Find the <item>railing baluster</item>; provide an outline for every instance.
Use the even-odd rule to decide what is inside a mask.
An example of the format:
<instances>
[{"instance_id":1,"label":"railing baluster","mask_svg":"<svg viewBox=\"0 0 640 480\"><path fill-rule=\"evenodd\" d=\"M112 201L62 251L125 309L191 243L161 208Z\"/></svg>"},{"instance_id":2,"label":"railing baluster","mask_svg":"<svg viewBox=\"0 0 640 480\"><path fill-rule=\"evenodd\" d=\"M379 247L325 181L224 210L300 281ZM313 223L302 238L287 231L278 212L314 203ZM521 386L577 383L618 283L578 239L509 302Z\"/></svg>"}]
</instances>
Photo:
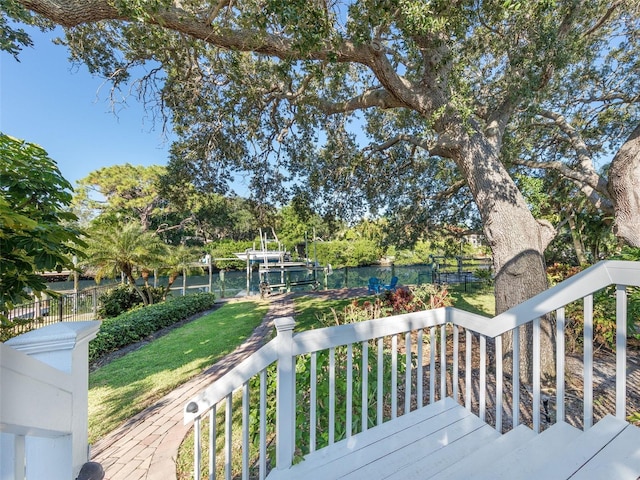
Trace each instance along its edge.
<instances>
[{"instance_id":1,"label":"railing baluster","mask_svg":"<svg viewBox=\"0 0 640 480\"><path fill-rule=\"evenodd\" d=\"M565 325L565 311L564 307L557 310L556 315L556 422L565 422Z\"/></svg>"},{"instance_id":2,"label":"railing baluster","mask_svg":"<svg viewBox=\"0 0 640 480\"><path fill-rule=\"evenodd\" d=\"M317 414L317 352L312 352L311 355L310 378L310 447L310 452L315 451L316 447Z\"/></svg>"},{"instance_id":3,"label":"railing baluster","mask_svg":"<svg viewBox=\"0 0 640 480\"><path fill-rule=\"evenodd\" d=\"M495 414L496 422L495 427L498 432L502 433L503 395L503 363L502 340L502 336L500 335L495 338L495 349L496 381L496 410Z\"/></svg>"},{"instance_id":4,"label":"railing baluster","mask_svg":"<svg viewBox=\"0 0 640 480\"><path fill-rule=\"evenodd\" d=\"M397 417L397 357L397 335L392 335L392 351L391 380L391 418L394 419Z\"/></svg>"},{"instance_id":5,"label":"railing baluster","mask_svg":"<svg viewBox=\"0 0 640 480\"><path fill-rule=\"evenodd\" d=\"M411 402L412 384L411 380L412 374L412 351L411 332L407 332L405 335L405 350L406 354L405 373L405 401L404 414L408 414L411 410Z\"/></svg>"},{"instance_id":6,"label":"railing baluster","mask_svg":"<svg viewBox=\"0 0 640 480\"><path fill-rule=\"evenodd\" d=\"M616 412L615 416L622 420L626 420L626 355L627 321L627 297L626 286L617 284L616 289Z\"/></svg>"},{"instance_id":7,"label":"railing baluster","mask_svg":"<svg viewBox=\"0 0 640 480\"><path fill-rule=\"evenodd\" d=\"M513 369L512 378L513 411L513 429L520 424L520 417L519 413L520 401L520 342L520 326L512 330L512 371Z\"/></svg>"},{"instance_id":8,"label":"railing baluster","mask_svg":"<svg viewBox=\"0 0 640 480\"><path fill-rule=\"evenodd\" d=\"M361 412L361 429L364 433L368 428L368 345L369 347L368 341L361 342L362 350L362 360L361 358L362 366L361 368L362 372L362 390L361 394L362 398L361 403L362 403Z\"/></svg>"},{"instance_id":9,"label":"railing baluster","mask_svg":"<svg viewBox=\"0 0 640 480\"><path fill-rule=\"evenodd\" d=\"M583 420L584 430L591 428L593 421L593 295L584 296L584 358L583 362L584 372L584 407Z\"/></svg>"},{"instance_id":10,"label":"railing baluster","mask_svg":"<svg viewBox=\"0 0 640 480\"><path fill-rule=\"evenodd\" d=\"M216 455L217 433L216 429L217 427L217 421L216 417L217 407L218 406L214 405L209 412L209 450L208 454L209 464L209 480L215 480L217 475L216 468Z\"/></svg>"},{"instance_id":11,"label":"railing baluster","mask_svg":"<svg viewBox=\"0 0 640 480\"><path fill-rule=\"evenodd\" d=\"M471 400L472 402L472 391L473 387L472 382L472 335L471 331L467 329L466 332L465 359L465 408L470 411L472 407Z\"/></svg>"},{"instance_id":12,"label":"railing baluster","mask_svg":"<svg viewBox=\"0 0 640 480\"><path fill-rule=\"evenodd\" d=\"M197 417L194 422L194 428L193 432L194 438L194 480L200 480L201 462L201 422L200 417Z\"/></svg>"},{"instance_id":13,"label":"railing baluster","mask_svg":"<svg viewBox=\"0 0 640 480\"><path fill-rule=\"evenodd\" d=\"M232 394L226 395L225 422L225 480L231 480L232 476L232 437Z\"/></svg>"},{"instance_id":14,"label":"railing baluster","mask_svg":"<svg viewBox=\"0 0 640 480\"><path fill-rule=\"evenodd\" d=\"M430 372L429 385L429 402L432 403L436 402L435 395L435 379L436 373L435 369L436 365L436 351L437 347L436 342L435 327L430 327L430 364L429 368Z\"/></svg>"},{"instance_id":15,"label":"railing baluster","mask_svg":"<svg viewBox=\"0 0 640 480\"><path fill-rule=\"evenodd\" d=\"M540 370L541 356L540 347L540 324L541 320L539 317L533 320L533 391L533 401L532 405L533 425L533 430L537 433L539 433L541 428L540 421L541 393Z\"/></svg>"},{"instance_id":16,"label":"railing baluster","mask_svg":"<svg viewBox=\"0 0 640 480\"><path fill-rule=\"evenodd\" d=\"M455 401L458 402L459 400L458 395L459 397L459 328L456 324L453 327L453 346L452 385L452 394Z\"/></svg>"},{"instance_id":17,"label":"railing baluster","mask_svg":"<svg viewBox=\"0 0 640 480\"><path fill-rule=\"evenodd\" d=\"M347 344L347 352L346 381L347 382L346 386L347 390L346 395L346 437L349 438L352 434L352 425L353 403L353 348L352 344Z\"/></svg>"},{"instance_id":18,"label":"railing baluster","mask_svg":"<svg viewBox=\"0 0 640 480\"><path fill-rule=\"evenodd\" d=\"M447 371L447 361L446 348L447 344L446 335L446 324L442 324L440 328L440 394L440 399L444 399L447 395L446 375Z\"/></svg>"},{"instance_id":19,"label":"railing baluster","mask_svg":"<svg viewBox=\"0 0 640 480\"><path fill-rule=\"evenodd\" d=\"M423 378L423 329L419 329L417 335L417 371L416 375L417 381L417 407L420 408L424 405Z\"/></svg>"},{"instance_id":20,"label":"railing baluster","mask_svg":"<svg viewBox=\"0 0 640 480\"><path fill-rule=\"evenodd\" d=\"M335 412L336 402L335 393L336 389L335 384L335 349L333 346L329 351L329 367L330 371L329 376L329 445L335 443Z\"/></svg>"},{"instance_id":21,"label":"railing baluster","mask_svg":"<svg viewBox=\"0 0 640 480\"><path fill-rule=\"evenodd\" d=\"M480 335L480 346L479 385L479 417L482 421L486 421L486 338L484 335Z\"/></svg>"},{"instance_id":22,"label":"railing baluster","mask_svg":"<svg viewBox=\"0 0 640 480\"><path fill-rule=\"evenodd\" d=\"M242 480L249 480L249 387L248 383L243 384L242 403Z\"/></svg>"},{"instance_id":23,"label":"railing baluster","mask_svg":"<svg viewBox=\"0 0 640 480\"><path fill-rule=\"evenodd\" d=\"M266 411L267 389L267 371L265 369L260 372L260 406L259 427L260 431L259 436L259 480L264 480L267 474L266 469L266 447L267 427L266 422L267 416ZM315 426L312 424L311 429Z\"/></svg>"},{"instance_id":24,"label":"railing baluster","mask_svg":"<svg viewBox=\"0 0 640 480\"><path fill-rule=\"evenodd\" d=\"M377 425L381 425L383 422L383 373L384 361L383 338L379 337L377 343Z\"/></svg>"}]
</instances>

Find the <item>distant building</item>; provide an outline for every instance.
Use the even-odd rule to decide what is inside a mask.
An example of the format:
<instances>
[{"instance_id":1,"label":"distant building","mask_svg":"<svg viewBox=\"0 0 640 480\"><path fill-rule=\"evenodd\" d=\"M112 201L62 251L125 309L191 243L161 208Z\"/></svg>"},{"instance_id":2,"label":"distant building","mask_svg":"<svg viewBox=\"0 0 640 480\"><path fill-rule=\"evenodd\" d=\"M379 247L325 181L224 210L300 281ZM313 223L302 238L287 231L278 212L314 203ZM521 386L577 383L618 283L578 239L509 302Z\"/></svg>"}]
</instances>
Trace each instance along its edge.
<instances>
[{"instance_id":1,"label":"distant building","mask_svg":"<svg viewBox=\"0 0 640 480\"><path fill-rule=\"evenodd\" d=\"M478 248L483 246L484 244L484 235L480 234L468 234L463 237L464 241L474 247Z\"/></svg>"}]
</instances>

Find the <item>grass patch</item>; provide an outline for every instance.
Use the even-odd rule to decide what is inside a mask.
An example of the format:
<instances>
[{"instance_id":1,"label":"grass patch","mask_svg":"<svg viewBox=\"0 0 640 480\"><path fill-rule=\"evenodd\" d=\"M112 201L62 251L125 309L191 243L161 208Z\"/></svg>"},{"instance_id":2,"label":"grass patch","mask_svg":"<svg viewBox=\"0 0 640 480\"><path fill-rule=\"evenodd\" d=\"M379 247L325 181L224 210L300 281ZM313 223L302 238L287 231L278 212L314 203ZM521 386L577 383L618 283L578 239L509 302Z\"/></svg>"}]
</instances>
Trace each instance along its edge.
<instances>
[{"instance_id":1,"label":"grass patch","mask_svg":"<svg viewBox=\"0 0 640 480\"><path fill-rule=\"evenodd\" d=\"M452 285L449 287L450 293L454 300L454 307L473 313L491 317L495 316L495 299L494 292L492 287L485 287L481 289L470 292L465 292L463 286L457 285Z\"/></svg>"},{"instance_id":2,"label":"grass patch","mask_svg":"<svg viewBox=\"0 0 640 480\"><path fill-rule=\"evenodd\" d=\"M228 303L209 314L199 318L92 372L89 377L89 443L94 442L126 420L152 404L160 398L199 373L233 350L244 341L261 322L268 309L268 305L252 301Z\"/></svg>"}]
</instances>

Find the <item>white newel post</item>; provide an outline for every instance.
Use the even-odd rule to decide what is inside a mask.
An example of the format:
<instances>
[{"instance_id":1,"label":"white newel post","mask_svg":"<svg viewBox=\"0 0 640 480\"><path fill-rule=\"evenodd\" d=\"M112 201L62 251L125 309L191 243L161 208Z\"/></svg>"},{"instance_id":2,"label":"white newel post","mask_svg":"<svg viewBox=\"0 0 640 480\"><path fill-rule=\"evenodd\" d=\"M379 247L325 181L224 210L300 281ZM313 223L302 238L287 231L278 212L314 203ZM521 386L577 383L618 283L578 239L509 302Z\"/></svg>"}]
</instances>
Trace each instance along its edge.
<instances>
[{"instance_id":1,"label":"white newel post","mask_svg":"<svg viewBox=\"0 0 640 480\"><path fill-rule=\"evenodd\" d=\"M295 423L295 360L293 356L293 332L296 322L292 317L283 317L275 320L278 337L277 391L276 424L276 469L286 469L291 467L294 453Z\"/></svg>"},{"instance_id":2,"label":"white newel post","mask_svg":"<svg viewBox=\"0 0 640 480\"><path fill-rule=\"evenodd\" d=\"M57 437L36 436L30 435L26 437L25 446L27 462L26 467L27 478L74 479L88 458L88 344L96 335L100 326L100 321L87 321L83 322L62 322L31 331L7 341L6 345L71 376L71 387L72 399L70 412L55 411L46 397L40 400L41 407L29 413L35 416L70 416L71 434Z\"/></svg>"}]
</instances>

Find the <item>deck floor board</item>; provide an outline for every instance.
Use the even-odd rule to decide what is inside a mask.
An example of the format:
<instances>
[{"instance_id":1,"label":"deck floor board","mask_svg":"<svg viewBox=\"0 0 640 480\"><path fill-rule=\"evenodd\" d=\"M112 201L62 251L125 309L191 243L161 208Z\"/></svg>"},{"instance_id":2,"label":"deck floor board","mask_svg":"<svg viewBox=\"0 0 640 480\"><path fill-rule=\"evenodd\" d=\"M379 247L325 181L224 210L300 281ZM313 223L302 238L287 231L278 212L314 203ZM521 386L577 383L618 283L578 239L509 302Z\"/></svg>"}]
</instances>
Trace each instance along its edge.
<instances>
[{"instance_id":1,"label":"deck floor board","mask_svg":"<svg viewBox=\"0 0 640 480\"><path fill-rule=\"evenodd\" d=\"M538 435L523 425L504 436L448 397L427 407L415 411L307 455L304 460L288 469L271 471L267 480L382 480L469 479L569 479L607 479L636 480L640 478L640 429L612 417L606 418L585 433L565 423L557 424Z\"/></svg>"}]
</instances>

